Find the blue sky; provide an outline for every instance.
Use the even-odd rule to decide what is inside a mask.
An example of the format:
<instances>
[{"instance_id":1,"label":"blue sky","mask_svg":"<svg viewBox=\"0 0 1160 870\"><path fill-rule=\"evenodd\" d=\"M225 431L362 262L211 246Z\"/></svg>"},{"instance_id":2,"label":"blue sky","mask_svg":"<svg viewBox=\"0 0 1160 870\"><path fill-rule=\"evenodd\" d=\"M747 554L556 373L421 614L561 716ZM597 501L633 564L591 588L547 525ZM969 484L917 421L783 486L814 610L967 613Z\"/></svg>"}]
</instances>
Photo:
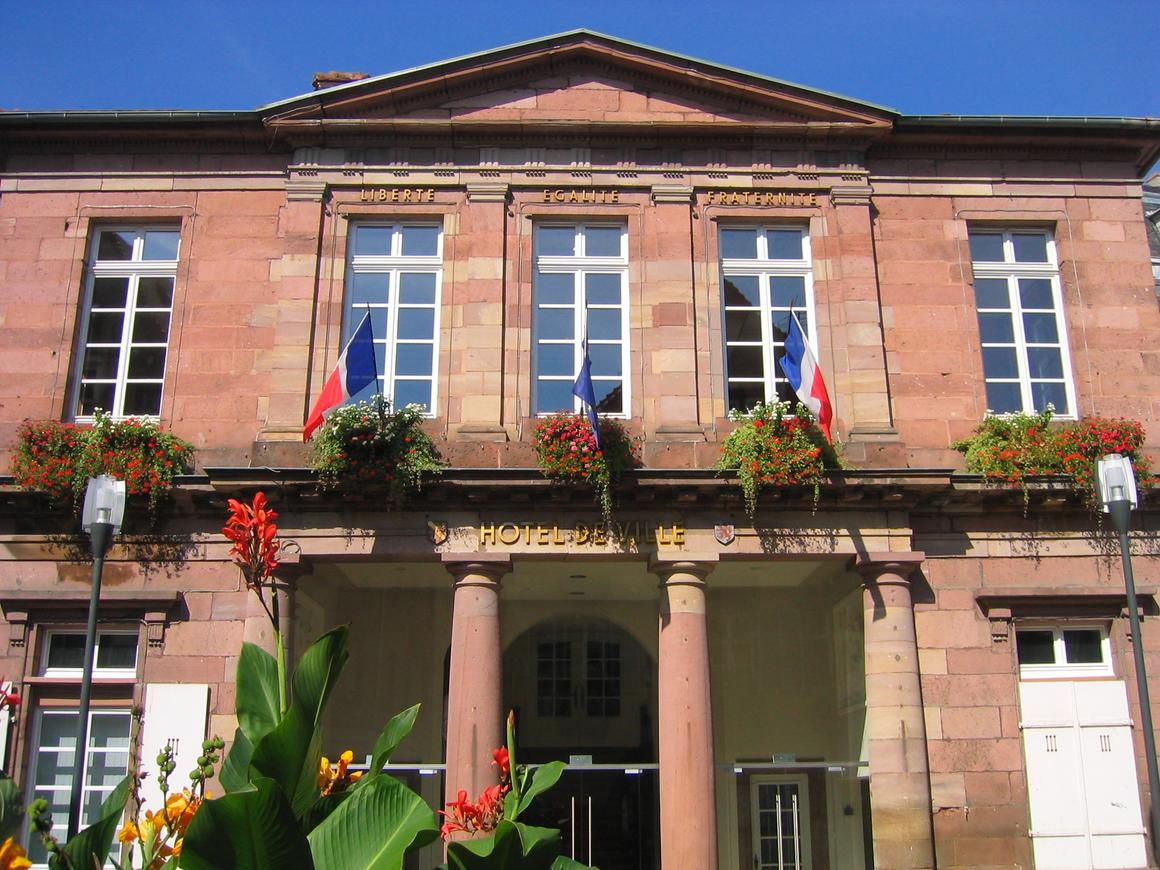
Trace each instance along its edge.
<instances>
[{"instance_id":1,"label":"blue sky","mask_svg":"<svg viewBox=\"0 0 1160 870\"><path fill-rule=\"evenodd\" d=\"M698 3L651 0L495 0L364 0L357 2L242 0L64 0L24 3L8 0L0 11L3 47L0 51L0 108L21 110L142 108L249 109L308 91L314 71L336 69L381 74L580 27L895 108L904 113L1160 116L1156 59L1160 46L1160 4L1153 0L863 0L857 3L834 0L702 0Z\"/></svg>"}]
</instances>

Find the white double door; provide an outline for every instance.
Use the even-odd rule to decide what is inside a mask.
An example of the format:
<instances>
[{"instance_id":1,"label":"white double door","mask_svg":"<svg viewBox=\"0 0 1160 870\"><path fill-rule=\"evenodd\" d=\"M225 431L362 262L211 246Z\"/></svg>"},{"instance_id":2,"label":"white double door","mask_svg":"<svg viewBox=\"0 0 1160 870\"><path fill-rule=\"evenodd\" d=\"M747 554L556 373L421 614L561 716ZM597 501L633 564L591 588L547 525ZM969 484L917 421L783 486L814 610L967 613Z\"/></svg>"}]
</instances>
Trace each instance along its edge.
<instances>
[{"instance_id":1,"label":"white double door","mask_svg":"<svg viewBox=\"0 0 1160 870\"><path fill-rule=\"evenodd\" d=\"M1121 870L1148 867L1126 689L1122 680L1048 681L1021 681L1020 686L1021 718L1026 764L1034 857L1036 870Z\"/></svg>"}]
</instances>

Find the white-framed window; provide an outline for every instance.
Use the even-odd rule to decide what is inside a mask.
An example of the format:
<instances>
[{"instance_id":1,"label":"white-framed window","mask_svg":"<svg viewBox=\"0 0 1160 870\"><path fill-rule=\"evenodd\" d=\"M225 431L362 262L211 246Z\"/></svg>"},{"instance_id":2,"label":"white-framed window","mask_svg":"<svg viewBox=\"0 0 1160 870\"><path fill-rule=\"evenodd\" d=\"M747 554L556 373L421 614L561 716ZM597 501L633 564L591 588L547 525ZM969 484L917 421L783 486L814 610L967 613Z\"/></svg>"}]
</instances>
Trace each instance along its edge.
<instances>
[{"instance_id":1,"label":"white-framed window","mask_svg":"<svg viewBox=\"0 0 1160 870\"><path fill-rule=\"evenodd\" d=\"M433 415L437 406L437 378L443 236L441 223L428 221L360 222L352 225L348 243L346 299L342 339L343 346L370 310L380 388L396 409L415 403L424 407L428 415Z\"/></svg>"},{"instance_id":2,"label":"white-framed window","mask_svg":"<svg viewBox=\"0 0 1160 870\"><path fill-rule=\"evenodd\" d=\"M533 284L534 323L533 327L534 369L533 414L581 410L581 401L571 392L582 363L586 340L597 408L600 413L622 417L629 414L628 265L626 225L598 222L536 224L533 235L535 266Z\"/></svg>"},{"instance_id":3,"label":"white-framed window","mask_svg":"<svg viewBox=\"0 0 1160 870\"><path fill-rule=\"evenodd\" d=\"M137 672L138 634L130 631L97 631L93 674L95 679L135 678ZM43 676L80 679L83 671L85 632L58 630L52 630L47 633L44 643L41 672Z\"/></svg>"},{"instance_id":4,"label":"white-framed window","mask_svg":"<svg viewBox=\"0 0 1160 870\"><path fill-rule=\"evenodd\" d=\"M1047 230L973 228L968 232L988 410L996 414L1043 411L1051 404L1057 417L1075 417L1075 397L1066 337L1056 244Z\"/></svg>"},{"instance_id":5,"label":"white-framed window","mask_svg":"<svg viewBox=\"0 0 1160 870\"><path fill-rule=\"evenodd\" d=\"M778 358L783 355L791 313L796 314L811 343L815 343L813 324L813 286L810 240L807 227L790 225L753 226L749 225L722 225L718 232L722 281L725 364L728 410L747 411L758 403L797 400L785 377Z\"/></svg>"},{"instance_id":6,"label":"white-framed window","mask_svg":"<svg viewBox=\"0 0 1160 870\"><path fill-rule=\"evenodd\" d=\"M78 709L39 707L34 713L31 743L32 748L27 801L43 798L48 801L53 821L52 835L63 841L68 827L70 797L73 777L78 719ZM131 710L127 708L93 708L89 715L89 731L82 789L82 829L98 819L100 805L128 773L130 764ZM37 836L30 838L28 854L34 866L47 866L47 853Z\"/></svg>"},{"instance_id":7,"label":"white-framed window","mask_svg":"<svg viewBox=\"0 0 1160 870\"><path fill-rule=\"evenodd\" d=\"M100 227L94 232L89 249L80 335L82 339L75 375L73 417L82 422L90 420L98 408L118 418L135 416L156 417L160 414L180 238L178 227Z\"/></svg>"},{"instance_id":8,"label":"white-framed window","mask_svg":"<svg viewBox=\"0 0 1160 870\"><path fill-rule=\"evenodd\" d=\"M1031 625L1016 628L1016 650L1021 679L1048 678L1067 678L1091 676L1109 676L1113 674L1108 626L1104 624L1069 624L1065 625Z\"/></svg>"},{"instance_id":9,"label":"white-framed window","mask_svg":"<svg viewBox=\"0 0 1160 870\"><path fill-rule=\"evenodd\" d=\"M812 866L809 826L810 815L807 778L803 775L761 775L751 779L751 820L755 870L809 870Z\"/></svg>"}]
</instances>

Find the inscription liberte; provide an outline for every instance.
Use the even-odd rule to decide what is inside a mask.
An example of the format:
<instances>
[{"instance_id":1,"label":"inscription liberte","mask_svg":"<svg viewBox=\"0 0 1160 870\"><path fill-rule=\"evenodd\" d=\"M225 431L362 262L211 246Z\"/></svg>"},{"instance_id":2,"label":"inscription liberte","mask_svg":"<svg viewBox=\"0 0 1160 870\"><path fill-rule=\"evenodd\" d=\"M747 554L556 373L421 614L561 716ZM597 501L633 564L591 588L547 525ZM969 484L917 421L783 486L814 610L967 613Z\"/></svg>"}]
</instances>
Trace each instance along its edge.
<instances>
[{"instance_id":1,"label":"inscription liberte","mask_svg":"<svg viewBox=\"0 0 1160 870\"><path fill-rule=\"evenodd\" d=\"M609 527L577 523L571 527L562 527L558 525L518 524L510 523L479 525L479 545L496 544L511 546L522 542L526 545L557 546L572 543L579 545L604 546L610 542L629 541L674 546L683 546L685 542L685 528L680 524L660 525L655 526L645 523L613 523Z\"/></svg>"}]
</instances>

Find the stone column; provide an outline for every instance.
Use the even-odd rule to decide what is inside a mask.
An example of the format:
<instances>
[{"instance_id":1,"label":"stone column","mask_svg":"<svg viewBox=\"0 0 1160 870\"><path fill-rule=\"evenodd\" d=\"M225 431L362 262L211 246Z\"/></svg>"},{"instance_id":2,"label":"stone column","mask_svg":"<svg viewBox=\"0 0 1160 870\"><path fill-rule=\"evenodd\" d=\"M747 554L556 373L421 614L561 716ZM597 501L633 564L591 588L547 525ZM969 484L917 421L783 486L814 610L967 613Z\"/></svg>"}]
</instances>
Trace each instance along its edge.
<instances>
[{"instance_id":1,"label":"stone column","mask_svg":"<svg viewBox=\"0 0 1160 870\"><path fill-rule=\"evenodd\" d=\"M451 801L462 788L473 802L485 787L496 782L497 772L492 765L492 751L504 743L502 700L502 655L500 639L499 610L500 578L510 570L510 558L474 558L468 561L461 555L444 554L443 562L455 580L452 622L446 745L446 793Z\"/></svg>"},{"instance_id":2,"label":"stone column","mask_svg":"<svg viewBox=\"0 0 1160 870\"><path fill-rule=\"evenodd\" d=\"M650 567L660 578L660 598L658 672L658 722L661 856L663 870L714 870L717 866L717 831L709 654L706 619L706 578L714 566L712 561L656 561Z\"/></svg>"},{"instance_id":3,"label":"stone column","mask_svg":"<svg viewBox=\"0 0 1160 870\"><path fill-rule=\"evenodd\" d=\"M928 870L934 866L930 780L910 578L925 556L921 553L871 553L857 558L854 567L863 577L864 634L867 725L875 867L896 870Z\"/></svg>"}]
</instances>

